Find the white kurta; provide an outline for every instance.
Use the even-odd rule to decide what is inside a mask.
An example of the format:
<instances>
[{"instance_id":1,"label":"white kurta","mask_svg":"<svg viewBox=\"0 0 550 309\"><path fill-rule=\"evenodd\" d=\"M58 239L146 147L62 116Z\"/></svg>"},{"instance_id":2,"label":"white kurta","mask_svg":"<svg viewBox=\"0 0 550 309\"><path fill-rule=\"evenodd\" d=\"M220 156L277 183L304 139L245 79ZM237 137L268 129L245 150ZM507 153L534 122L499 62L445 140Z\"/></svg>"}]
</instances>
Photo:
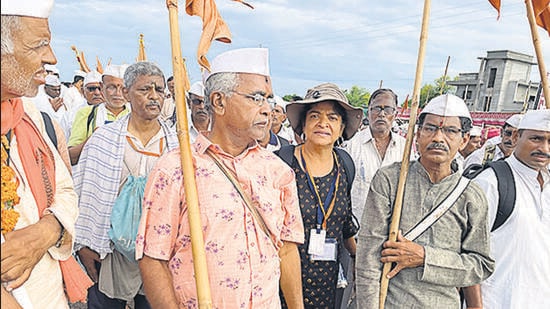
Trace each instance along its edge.
<instances>
[{"instance_id":1,"label":"white kurta","mask_svg":"<svg viewBox=\"0 0 550 309\"><path fill-rule=\"evenodd\" d=\"M53 108L50 102L51 97L44 92L43 93L39 93L36 97L32 98L32 99L37 109L48 114L50 117L60 123L65 113L67 113L69 110L67 106L61 106L56 112Z\"/></svg>"},{"instance_id":2,"label":"white kurta","mask_svg":"<svg viewBox=\"0 0 550 309\"><path fill-rule=\"evenodd\" d=\"M352 208L353 213L360 221L364 208L371 181L377 170L381 167L389 165L393 163L402 161L402 158L405 146L405 139L397 134L391 132L391 140L387 148L384 158L382 158L376 148L375 141L371 134L370 127L358 132L355 136L344 144L343 147L350 155L354 161L356 172L351 192Z\"/></svg>"},{"instance_id":3,"label":"white kurta","mask_svg":"<svg viewBox=\"0 0 550 309\"><path fill-rule=\"evenodd\" d=\"M59 248L51 247L35 267L30 276L23 286L28 294L34 308L68 308L68 303L63 289L61 273L58 260L70 257L72 250L72 242L68 242ZM46 136L45 141L53 151L55 162L56 189L54 203L44 211L54 214L70 235L74 235L74 227L78 213L77 195L74 190L72 179L65 165L49 139ZM40 216L25 173L17 147L17 136L13 136L10 145L10 158L20 182L17 192L20 197L20 202L15 208L21 214L16 226L16 230L38 222ZM31 101L23 98L25 110L37 125L45 137L45 133L44 125L40 114Z\"/></svg>"},{"instance_id":4,"label":"white kurta","mask_svg":"<svg viewBox=\"0 0 550 309\"><path fill-rule=\"evenodd\" d=\"M495 272L482 285L482 293L484 308L489 309L524 308L535 308L545 309L550 308L550 174L547 169L542 173L544 184L542 188L536 178L539 173L518 161L513 154L505 160L511 166L516 186L516 200L515 207L511 215L503 225L491 234L491 255L496 261ZM498 190L496 177L493 169L487 169L474 179L482 188L486 194L489 205L489 228L491 228L495 219L498 206Z\"/></svg>"},{"instance_id":5,"label":"white kurta","mask_svg":"<svg viewBox=\"0 0 550 309\"><path fill-rule=\"evenodd\" d=\"M471 165L474 164L481 164L485 155L485 150L488 145L488 143L486 143L480 148L471 153L464 161L463 168L465 169ZM502 158L504 158L504 154L498 145L497 145L495 149L493 161L496 161Z\"/></svg>"}]
</instances>

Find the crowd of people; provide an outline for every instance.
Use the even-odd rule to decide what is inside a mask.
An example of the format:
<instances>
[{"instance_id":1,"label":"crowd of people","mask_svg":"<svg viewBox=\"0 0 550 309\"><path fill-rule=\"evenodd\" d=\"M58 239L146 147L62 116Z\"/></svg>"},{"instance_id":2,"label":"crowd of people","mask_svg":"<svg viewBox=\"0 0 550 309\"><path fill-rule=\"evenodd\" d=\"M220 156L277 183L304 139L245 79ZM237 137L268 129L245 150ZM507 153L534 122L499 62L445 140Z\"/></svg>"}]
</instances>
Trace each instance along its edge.
<instances>
[{"instance_id":1,"label":"crowd of people","mask_svg":"<svg viewBox=\"0 0 550 309\"><path fill-rule=\"evenodd\" d=\"M89 308L195 308L199 307L187 194L182 181L194 174L212 308L379 308L383 274L389 281L384 306L390 308L550 308L550 110L533 110L507 118L498 137L483 141L480 127L476 127L464 100L449 93L435 97L423 108L418 117L403 187L401 182L406 139L395 132L398 98L392 89L378 89L370 96L365 120L361 108L353 107L337 84L322 83L307 90L304 96L286 101L273 93L268 52L264 47L229 50L212 59L210 71L186 91L193 174L183 173L178 133L183 132L178 121L174 77L168 77L156 64L144 61L126 65L109 64L102 73L77 71L71 84L61 84L50 42L49 13L54 1L2 2L1 25L2 240L1 249L1 308L68 308L82 302ZM397 196L402 193L402 209L396 241L388 239ZM391 264L390 272L384 275L383 265Z\"/></svg>"}]
</instances>

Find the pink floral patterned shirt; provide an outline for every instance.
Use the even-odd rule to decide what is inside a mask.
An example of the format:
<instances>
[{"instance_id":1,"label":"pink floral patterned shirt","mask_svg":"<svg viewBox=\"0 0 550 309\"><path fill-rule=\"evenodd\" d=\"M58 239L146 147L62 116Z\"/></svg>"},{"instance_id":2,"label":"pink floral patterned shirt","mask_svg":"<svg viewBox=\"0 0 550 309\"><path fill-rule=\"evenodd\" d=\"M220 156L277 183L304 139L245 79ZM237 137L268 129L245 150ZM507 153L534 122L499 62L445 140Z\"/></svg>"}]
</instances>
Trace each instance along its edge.
<instances>
[{"instance_id":1,"label":"pink floral patterned shirt","mask_svg":"<svg viewBox=\"0 0 550 309\"><path fill-rule=\"evenodd\" d=\"M192 147L198 196L211 292L213 308L280 308L279 291L279 281L280 273L278 252L284 241L304 243L304 232L298 200L294 172L274 154L255 145L236 157L225 153L218 146L213 144L203 135L199 135ZM173 284L181 308L198 308L187 212L184 192L179 150L175 150L160 158L150 176L144 193L144 207L136 243L136 255L138 259L146 255L156 259L168 261L173 279ZM234 173L243 189L252 199L270 231L271 241L255 220L233 185L205 151L209 146Z\"/></svg>"}]
</instances>

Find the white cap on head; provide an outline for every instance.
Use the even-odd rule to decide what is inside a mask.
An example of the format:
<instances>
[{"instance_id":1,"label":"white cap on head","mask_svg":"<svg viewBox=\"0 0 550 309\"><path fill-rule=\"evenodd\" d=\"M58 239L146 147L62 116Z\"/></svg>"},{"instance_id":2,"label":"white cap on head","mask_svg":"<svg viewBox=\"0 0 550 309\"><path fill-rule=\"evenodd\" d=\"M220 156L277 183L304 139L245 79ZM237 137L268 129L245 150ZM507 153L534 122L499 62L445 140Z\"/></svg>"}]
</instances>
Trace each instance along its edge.
<instances>
[{"instance_id":1,"label":"white cap on head","mask_svg":"<svg viewBox=\"0 0 550 309\"><path fill-rule=\"evenodd\" d=\"M45 84L51 86L60 86L61 84L57 76L53 75L47 75L45 78Z\"/></svg>"},{"instance_id":2,"label":"white cap on head","mask_svg":"<svg viewBox=\"0 0 550 309\"><path fill-rule=\"evenodd\" d=\"M545 110L529 110L523 117L517 128L520 129L534 130L541 131L550 132L550 108Z\"/></svg>"},{"instance_id":3,"label":"white cap on head","mask_svg":"<svg viewBox=\"0 0 550 309\"><path fill-rule=\"evenodd\" d=\"M275 95L274 97L276 105L279 106L281 106L286 113L286 105L289 103L279 96Z\"/></svg>"},{"instance_id":4,"label":"white cap on head","mask_svg":"<svg viewBox=\"0 0 550 309\"><path fill-rule=\"evenodd\" d=\"M193 83L188 92L194 94L198 96L203 97L205 96L204 90L205 90L204 86L201 81L196 81L198 82Z\"/></svg>"},{"instance_id":5,"label":"white cap on head","mask_svg":"<svg viewBox=\"0 0 550 309\"><path fill-rule=\"evenodd\" d=\"M430 113L428 114L432 114L447 117L452 117L454 116L467 118L471 120L471 116L469 111L464 101L458 97L454 95L450 94L445 94L436 97L429 101L427 105L421 111L420 115Z\"/></svg>"},{"instance_id":6,"label":"white cap on head","mask_svg":"<svg viewBox=\"0 0 550 309\"><path fill-rule=\"evenodd\" d=\"M515 114L511 116L504 122L515 128L519 128L518 127L523 117L523 115L521 114Z\"/></svg>"},{"instance_id":7,"label":"white cap on head","mask_svg":"<svg viewBox=\"0 0 550 309\"><path fill-rule=\"evenodd\" d=\"M83 85L85 86L86 85L90 83L100 83L101 81L101 75L99 72L95 71L91 71L87 73L84 79Z\"/></svg>"},{"instance_id":8,"label":"white cap on head","mask_svg":"<svg viewBox=\"0 0 550 309\"><path fill-rule=\"evenodd\" d=\"M212 60L210 73L206 69L203 73L203 82L205 83L210 76L217 73L246 73L257 74L266 76L270 76L269 69L268 48L244 48L242 49L237 49L228 51L221 54Z\"/></svg>"},{"instance_id":9,"label":"white cap on head","mask_svg":"<svg viewBox=\"0 0 550 309\"><path fill-rule=\"evenodd\" d=\"M1 15L12 15L32 17L43 18L48 18L52 7L53 7L54 1L52 0L2 0L1 9Z\"/></svg>"},{"instance_id":10,"label":"white cap on head","mask_svg":"<svg viewBox=\"0 0 550 309\"><path fill-rule=\"evenodd\" d=\"M79 70L75 70L74 73L73 79L75 75L76 76L80 76L84 78L85 78L87 73L83 71Z\"/></svg>"},{"instance_id":11,"label":"white cap on head","mask_svg":"<svg viewBox=\"0 0 550 309\"><path fill-rule=\"evenodd\" d=\"M124 78L124 74L126 70L129 66L124 64L122 65L108 65L105 69L102 75L103 76L107 75L115 77L122 79Z\"/></svg>"},{"instance_id":12,"label":"white cap on head","mask_svg":"<svg viewBox=\"0 0 550 309\"><path fill-rule=\"evenodd\" d=\"M57 69L55 65L47 64L45 64L44 67L45 70L51 72L55 74L59 74L59 70Z\"/></svg>"},{"instance_id":13,"label":"white cap on head","mask_svg":"<svg viewBox=\"0 0 550 309\"><path fill-rule=\"evenodd\" d=\"M482 128L478 126L473 126L471 130L470 131L470 136L479 137L482 135Z\"/></svg>"}]
</instances>

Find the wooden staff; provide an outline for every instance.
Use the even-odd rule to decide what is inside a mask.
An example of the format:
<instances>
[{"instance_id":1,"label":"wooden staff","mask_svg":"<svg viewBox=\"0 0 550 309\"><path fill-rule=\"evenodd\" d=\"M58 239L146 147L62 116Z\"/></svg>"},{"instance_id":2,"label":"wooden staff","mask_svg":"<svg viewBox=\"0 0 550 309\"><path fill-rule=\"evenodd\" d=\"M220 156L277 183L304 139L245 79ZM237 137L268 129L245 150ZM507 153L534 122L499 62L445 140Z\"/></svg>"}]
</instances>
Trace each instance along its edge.
<instances>
[{"instance_id":1,"label":"wooden staff","mask_svg":"<svg viewBox=\"0 0 550 309\"><path fill-rule=\"evenodd\" d=\"M196 286L199 308L204 309L212 308L211 295L207 268L205 248L202 230L195 177L195 170L191 153L187 116L187 111L183 86L186 74L181 53L180 36L178 22L178 9L177 0L165 0L169 13L170 32L171 42L173 72L175 88L175 95L176 113L178 128L178 136L180 147L181 159L181 163L184 179L184 185L188 214Z\"/></svg>"},{"instance_id":2,"label":"wooden staff","mask_svg":"<svg viewBox=\"0 0 550 309\"><path fill-rule=\"evenodd\" d=\"M425 54L425 49L428 32L428 25L431 0L425 0L420 38L420 42L418 54L415 80L407 135L400 172L396 198L393 210L388 237L390 241L396 241L400 222L405 185L408 172L411 148L414 135L414 129L416 122L422 78ZM379 308L384 309L389 282L387 276L390 271L392 263L388 262L384 264L380 283Z\"/></svg>"},{"instance_id":3,"label":"wooden staff","mask_svg":"<svg viewBox=\"0 0 550 309\"><path fill-rule=\"evenodd\" d=\"M440 93L438 94L442 95L445 87L446 83L447 74L450 61L450 56L448 56L444 72L442 83L440 91Z\"/></svg>"},{"instance_id":4,"label":"wooden staff","mask_svg":"<svg viewBox=\"0 0 550 309\"><path fill-rule=\"evenodd\" d=\"M525 0L527 15L529 21L533 43L535 50L536 55L541 79L542 89L545 101L546 108L550 110L550 86L548 81L547 72L544 61L539 36L533 8L532 0Z\"/></svg>"}]
</instances>

